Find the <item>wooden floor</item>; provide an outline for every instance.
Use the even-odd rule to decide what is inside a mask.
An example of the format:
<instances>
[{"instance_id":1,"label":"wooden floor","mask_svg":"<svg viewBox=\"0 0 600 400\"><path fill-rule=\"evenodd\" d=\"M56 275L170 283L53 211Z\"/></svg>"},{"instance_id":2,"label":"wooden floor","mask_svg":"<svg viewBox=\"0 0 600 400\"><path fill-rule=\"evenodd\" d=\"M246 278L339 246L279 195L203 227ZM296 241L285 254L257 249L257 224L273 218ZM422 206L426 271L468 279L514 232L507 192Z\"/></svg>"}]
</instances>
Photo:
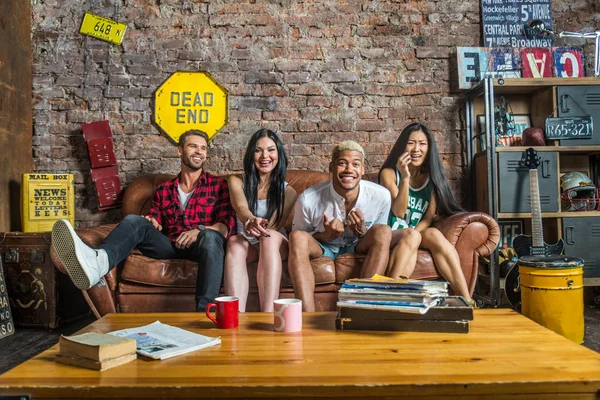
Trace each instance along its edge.
<instances>
[{"instance_id":1,"label":"wooden floor","mask_svg":"<svg viewBox=\"0 0 600 400\"><path fill-rule=\"evenodd\" d=\"M61 334L69 335L83 328L96 320L94 316L90 316L53 330L28 328L21 328L17 327L14 333L10 336L0 339L0 374L9 370L40 353L57 344Z\"/></svg>"},{"instance_id":2,"label":"wooden floor","mask_svg":"<svg viewBox=\"0 0 600 400\"><path fill-rule=\"evenodd\" d=\"M303 332L285 335L272 330L272 315L265 313L248 313L240 315L240 329L218 330L205 316L194 313L160 314L110 314L85 329L106 332L149 323L158 319L165 323L212 336L221 336L221 345L160 362L141 359L102 373L54 363L57 346L2 375L0 382L0 394L30 393L34 398L206 398L220 397L239 398L355 397L359 396L389 398L491 398L496 400L518 398L596 399L600 390L600 354L577 345L508 309L477 310L469 334L354 331L339 332L334 329L334 313L305 313Z\"/></svg>"},{"instance_id":3,"label":"wooden floor","mask_svg":"<svg viewBox=\"0 0 600 400\"><path fill-rule=\"evenodd\" d=\"M90 317L75 322L63 327L51 331L42 329L22 328L18 328L13 335L0 340L0 375L58 343L58 339L61 334L69 335L81 329L94 321L95 317ZM600 353L600 306L587 306L585 309L585 339L584 346L596 351Z\"/></svg>"}]
</instances>

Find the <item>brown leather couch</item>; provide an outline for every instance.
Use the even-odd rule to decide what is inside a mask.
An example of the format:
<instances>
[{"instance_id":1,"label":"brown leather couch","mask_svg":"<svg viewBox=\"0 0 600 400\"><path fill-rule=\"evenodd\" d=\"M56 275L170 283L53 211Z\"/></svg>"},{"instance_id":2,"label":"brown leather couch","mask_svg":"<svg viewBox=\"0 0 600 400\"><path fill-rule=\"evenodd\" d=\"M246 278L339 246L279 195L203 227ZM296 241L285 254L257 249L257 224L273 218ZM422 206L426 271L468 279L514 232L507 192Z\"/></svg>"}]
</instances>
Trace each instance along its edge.
<instances>
[{"instance_id":1,"label":"brown leather couch","mask_svg":"<svg viewBox=\"0 0 600 400\"><path fill-rule=\"evenodd\" d=\"M106 275L104 282L84 292L85 297L97 317L113 312L160 312L195 311L194 295L197 264L186 260L157 260L145 257L135 249L126 260ZM437 220L434 224L458 250L463 271L472 294L474 290L478 271L478 259L489 255L496 248L499 238L499 226L489 215L479 212L466 212ZM323 257L312 261L316 284L315 293L316 311L335 310L338 289L347 278L358 277L364 256L345 253L334 262L330 258ZM123 215L134 214L145 215L149 207L153 191L161 183L174 177L170 175L147 175L135 179L126 189L123 201ZM287 181L298 193L315 184L329 179L329 174L324 172L288 170ZM430 252L420 249L413 278L434 280L442 279L436 270ZM93 247L98 246L116 225L110 224L91 228L75 230L85 243ZM258 311L259 307L256 283L256 262L248 265L250 280L250 291L247 307L248 311ZM284 263L280 294L281 298L291 298L295 295L287 272L287 264ZM58 260L52 249L52 259L57 268L63 269ZM365 178L376 182L377 174L369 174ZM289 217L286 228L290 229L292 217Z\"/></svg>"}]
</instances>

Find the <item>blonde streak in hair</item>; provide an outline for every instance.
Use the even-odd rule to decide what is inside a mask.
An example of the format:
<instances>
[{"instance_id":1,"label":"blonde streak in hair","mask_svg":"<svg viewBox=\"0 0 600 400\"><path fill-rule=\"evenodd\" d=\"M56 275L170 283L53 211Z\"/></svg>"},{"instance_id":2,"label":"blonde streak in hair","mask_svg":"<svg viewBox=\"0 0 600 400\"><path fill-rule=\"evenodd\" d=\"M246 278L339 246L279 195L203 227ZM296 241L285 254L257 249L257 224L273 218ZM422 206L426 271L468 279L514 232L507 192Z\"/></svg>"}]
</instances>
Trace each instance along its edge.
<instances>
[{"instance_id":1,"label":"blonde streak in hair","mask_svg":"<svg viewBox=\"0 0 600 400\"><path fill-rule=\"evenodd\" d=\"M335 146L332 152L332 160L335 160L338 155L343 151L356 151L360 152L364 162L365 160L365 154L364 150L361 145L354 141L350 140L343 141Z\"/></svg>"}]
</instances>

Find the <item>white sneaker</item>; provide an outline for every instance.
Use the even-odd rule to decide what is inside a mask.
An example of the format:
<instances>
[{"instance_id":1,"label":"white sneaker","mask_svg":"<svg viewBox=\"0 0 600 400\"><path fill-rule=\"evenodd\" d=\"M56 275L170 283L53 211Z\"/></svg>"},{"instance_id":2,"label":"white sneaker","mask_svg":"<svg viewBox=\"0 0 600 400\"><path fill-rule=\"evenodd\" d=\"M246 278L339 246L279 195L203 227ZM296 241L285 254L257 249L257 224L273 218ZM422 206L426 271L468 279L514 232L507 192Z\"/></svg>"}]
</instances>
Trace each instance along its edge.
<instances>
[{"instance_id":1,"label":"white sneaker","mask_svg":"<svg viewBox=\"0 0 600 400\"><path fill-rule=\"evenodd\" d=\"M63 219L58 221L53 225L51 241L57 255L64 266L75 286L82 290L87 290L96 284L109 271L108 254L103 250L94 250L83 242L75 232L69 221Z\"/></svg>"}]
</instances>

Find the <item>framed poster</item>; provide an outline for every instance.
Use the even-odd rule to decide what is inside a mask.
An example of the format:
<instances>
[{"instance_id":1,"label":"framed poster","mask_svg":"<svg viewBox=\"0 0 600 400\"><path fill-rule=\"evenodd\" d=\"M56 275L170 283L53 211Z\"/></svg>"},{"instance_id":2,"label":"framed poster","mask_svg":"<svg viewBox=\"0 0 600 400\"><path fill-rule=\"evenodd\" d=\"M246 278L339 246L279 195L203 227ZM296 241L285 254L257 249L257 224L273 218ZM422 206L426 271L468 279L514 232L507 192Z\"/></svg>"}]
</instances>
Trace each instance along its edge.
<instances>
[{"instance_id":1,"label":"framed poster","mask_svg":"<svg viewBox=\"0 0 600 400\"><path fill-rule=\"evenodd\" d=\"M512 243L514 238L519 235L523 234L523 225L521 220L499 220L500 234L500 240L497 248L512 247Z\"/></svg>"},{"instance_id":2,"label":"framed poster","mask_svg":"<svg viewBox=\"0 0 600 400\"><path fill-rule=\"evenodd\" d=\"M497 135L496 140L497 146L522 146L522 137L523 131L531 126L531 116L528 114L512 114L511 119L506 125L506 129L507 135Z\"/></svg>"},{"instance_id":3,"label":"framed poster","mask_svg":"<svg viewBox=\"0 0 600 400\"><path fill-rule=\"evenodd\" d=\"M517 136L522 137L522 134L524 130L530 127L531 127L531 116L528 114L513 114L514 131L514 135Z\"/></svg>"},{"instance_id":4,"label":"framed poster","mask_svg":"<svg viewBox=\"0 0 600 400\"><path fill-rule=\"evenodd\" d=\"M511 114L512 120L508 125L508 132L511 134L505 135L497 135L496 140L496 144L499 146L518 146L522 144L522 137L523 131L531 126L531 116L528 114ZM479 114L476 117L478 132L479 132L477 136L479 143L479 151L486 151L486 134L487 130L486 127L484 114Z\"/></svg>"},{"instance_id":5,"label":"framed poster","mask_svg":"<svg viewBox=\"0 0 600 400\"><path fill-rule=\"evenodd\" d=\"M551 0L481 0L482 19L482 27L485 47L510 47L514 48L533 47L553 47L553 35L536 35L529 40L525 35L525 27L533 20L541 20L548 31L553 30Z\"/></svg>"}]
</instances>

